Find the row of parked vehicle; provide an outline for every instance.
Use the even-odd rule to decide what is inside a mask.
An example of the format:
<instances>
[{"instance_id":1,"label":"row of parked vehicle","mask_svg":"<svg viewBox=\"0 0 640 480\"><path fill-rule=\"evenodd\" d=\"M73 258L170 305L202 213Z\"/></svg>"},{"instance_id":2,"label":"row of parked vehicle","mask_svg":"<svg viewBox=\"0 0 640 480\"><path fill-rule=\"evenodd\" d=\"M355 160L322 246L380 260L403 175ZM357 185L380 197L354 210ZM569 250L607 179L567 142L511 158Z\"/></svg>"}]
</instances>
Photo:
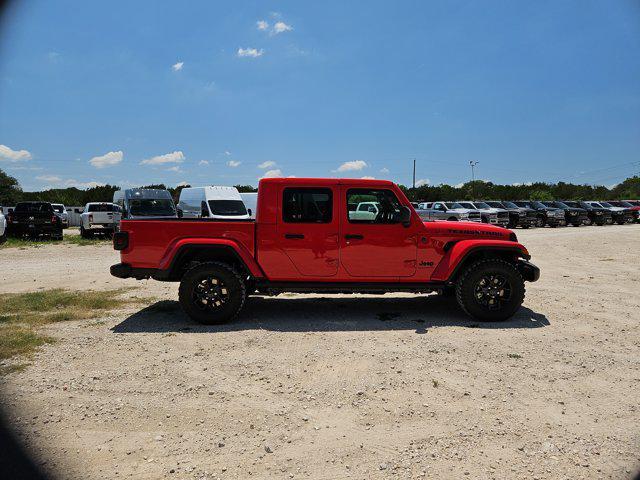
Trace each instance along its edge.
<instances>
[{"instance_id":1,"label":"row of parked vehicle","mask_svg":"<svg viewBox=\"0 0 640 480\"><path fill-rule=\"evenodd\" d=\"M80 235L84 238L89 238L95 235L112 235L118 228L121 219L199 218L239 220L255 218L256 193L239 193L236 188L224 186L207 186L182 189L177 207L169 191L161 189L127 189L114 192L113 202L91 202L86 204L80 216ZM33 238L45 236L61 240L65 228L70 224L67 209L63 204L36 201L34 202L21 202L10 208L5 219L0 209L0 242L3 242L7 234L18 237L28 237Z\"/></svg>"},{"instance_id":2,"label":"row of parked vehicle","mask_svg":"<svg viewBox=\"0 0 640 480\"><path fill-rule=\"evenodd\" d=\"M414 208L423 220L473 221L492 224L510 228L520 227L525 228L550 226L555 227L569 225L577 226L588 225L622 224L637 222L640 216L640 201L635 200L623 201L538 201L525 200L521 201L478 201L440 202L420 202L414 203Z\"/></svg>"}]
</instances>

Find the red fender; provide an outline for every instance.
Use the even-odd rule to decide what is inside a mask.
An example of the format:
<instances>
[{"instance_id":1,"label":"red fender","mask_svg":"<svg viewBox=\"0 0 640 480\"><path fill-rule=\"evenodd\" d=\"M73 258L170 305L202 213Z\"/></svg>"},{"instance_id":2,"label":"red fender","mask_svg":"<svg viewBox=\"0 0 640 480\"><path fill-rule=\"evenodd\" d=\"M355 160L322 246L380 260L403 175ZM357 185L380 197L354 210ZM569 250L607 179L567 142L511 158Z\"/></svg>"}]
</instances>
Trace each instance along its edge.
<instances>
[{"instance_id":1,"label":"red fender","mask_svg":"<svg viewBox=\"0 0 640 480\"><path fill-rule=\"evenodd\" d=\"M252 276L259 278L264 277L264 273L251 254L243 245L233 240L213 238L212 239L202 238L182 238L170 244L167 250L161 259L158 268L160 270L166 270L170 268L172 262L176 255L182 247L201 246L222 246L231 248L235 251L248 269Z\"/></svg>"},{"instance_id":2,"label":"red fender","mask_svg":"<svg viewBox=\"0 0 640 480\"><path fill-rule=\"evenodd\" d=\"M466 256L477 251L487 250L490 251L504 251L513 253L514 257L519 257L529 259L530 256L526 248L520 243L511 241L475 239L457 241L446 253L433 271L431 278L432 281L447 281L455 271L456 267L464 260Z\"/></svg>"}]
</instances>

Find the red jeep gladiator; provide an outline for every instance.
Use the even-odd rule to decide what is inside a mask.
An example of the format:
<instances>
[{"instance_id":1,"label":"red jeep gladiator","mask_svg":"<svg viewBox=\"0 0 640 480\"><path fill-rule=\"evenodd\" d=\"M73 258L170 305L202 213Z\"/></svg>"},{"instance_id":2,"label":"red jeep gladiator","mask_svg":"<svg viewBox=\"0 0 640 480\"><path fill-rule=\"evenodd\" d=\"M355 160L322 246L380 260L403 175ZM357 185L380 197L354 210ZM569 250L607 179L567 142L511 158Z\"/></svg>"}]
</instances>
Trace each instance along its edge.
<instances>
[{"instance_id":1,"label":"red jeep gladiator","mask_svg":"<svg viewBox=\"0 0 640 480\"><path fill-rule=\"evenodd\" d=\"M378 180L275 178L260 180L256 220L166 219L121 220L120 231L114 235L114 248L121 252L121 263L111 266L111 274L117 277L180 282L179 300L186 313L196 321L207 324L225 323L238 316L248 295L256 293L270 295L286 292L342 293L431 292L454 295L463 310L476 319L490 321L506 320L517 311L524 299L524 281L537 281L540 269L530 263L527 249L517 241L516 234L505 228L473 222L423 222L403 192L393 182Z\"/></svg>"}]
</instances>

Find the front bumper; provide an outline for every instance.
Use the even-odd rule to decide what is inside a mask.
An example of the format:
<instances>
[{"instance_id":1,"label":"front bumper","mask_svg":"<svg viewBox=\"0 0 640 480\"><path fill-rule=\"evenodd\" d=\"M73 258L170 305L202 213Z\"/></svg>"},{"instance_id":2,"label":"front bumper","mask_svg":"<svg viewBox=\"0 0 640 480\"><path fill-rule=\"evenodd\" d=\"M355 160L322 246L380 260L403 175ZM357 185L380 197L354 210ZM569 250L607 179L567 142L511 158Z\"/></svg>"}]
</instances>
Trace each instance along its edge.
<instances>
[{"instance_id":1,"label":"front bumper","mask_svg":"<svg viewBox=\"0 0 640 480\"><path fill-rule=\"evenodd\" d=\"M517 268L520 273L525 281L534 282L538 280L540 276L540 270L538 267L526 260L520 259L517 264Z\"/></svg>"}]
</instances>

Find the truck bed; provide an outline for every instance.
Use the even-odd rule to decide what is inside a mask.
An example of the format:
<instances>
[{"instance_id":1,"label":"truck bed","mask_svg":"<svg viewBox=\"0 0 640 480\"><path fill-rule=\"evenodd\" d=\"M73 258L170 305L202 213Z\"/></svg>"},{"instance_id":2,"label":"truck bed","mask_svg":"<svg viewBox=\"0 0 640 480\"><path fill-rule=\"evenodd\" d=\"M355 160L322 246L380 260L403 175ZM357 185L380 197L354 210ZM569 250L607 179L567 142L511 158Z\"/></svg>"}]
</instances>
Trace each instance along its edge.
<instances>
[{"instance_id":1,"label":"truck bed","mask_svg":"<svg viewBox=\"0 0 640 480\"><path fill-rule=\"evenodd\" d=\"M121 258L123 263L133 264L142 268L167 268L168 260L183 241L188 239L190 244L197 243L193 241L199 239L204 243L216 239L226 239L234 242L243 249L253 258L255 251L255 222L251 220L235 221L229 221L194 219L143 219L139 220L121 220L120 229L129 233L129 244L127 248L121 251Z\"/></svg>"}]
</instances>

